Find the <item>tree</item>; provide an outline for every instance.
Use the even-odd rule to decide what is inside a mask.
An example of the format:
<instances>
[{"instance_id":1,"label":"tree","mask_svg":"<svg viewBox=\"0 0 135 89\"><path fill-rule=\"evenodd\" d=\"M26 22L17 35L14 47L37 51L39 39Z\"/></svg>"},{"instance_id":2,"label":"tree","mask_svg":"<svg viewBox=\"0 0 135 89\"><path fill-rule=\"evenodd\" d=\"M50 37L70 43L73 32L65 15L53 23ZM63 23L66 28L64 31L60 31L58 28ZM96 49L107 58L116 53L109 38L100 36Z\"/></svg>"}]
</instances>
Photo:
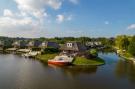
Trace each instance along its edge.
<instances>
[{"instance_id":1,"label":"tree","mask_svg":"<svg viewBox=\"0 0 135 89\"><path fill-rule=\"evenodd\" d=\"M128 47L128 51L131 55L135 56L135 37L134 35L131 39L130 44Z\"/></svg>"},{"instance_id":2,"label":"tree","mask_svg":"<svg viewBox=\"0 0 135 89\"><path fill-rule=\"evenodd\" d=\"M117 36L115 42L116 47L117 47L122 50L127 50L129 45L129 40L127 36L123 35L119 36Z\"/></svg>"},{"instance_id":3,"label":"tree","mask_svg":"<svg viewBox=\"0 0 135 89\"><path fill-rule=\"evenodd\" d=\"M91 49L90 51L90 55L94 56L95 57L99 56L98 55L98 53L96 49Z\"/></svg>"},{"instance_id":4,"label":"tree","mask_svg":"<svg viewBox=\"0 0 135 89\"><path fill-rule=\"evenodd\" d=\"M81 43L85 45L87 41L88 42L91 41L91 38L87 37L80 37L75 40L82 42Z\"/></svg>"},{"instance_id":5,"label":"tree","mask_svg":"<svg viewBox=\"0 0 135 89\"><path fill-rule=\"evenodd\" d=\"M128 52L134 56L135 56L135 42L130 42L130 44L128 48Z\"/></svg>"}]
</instances>

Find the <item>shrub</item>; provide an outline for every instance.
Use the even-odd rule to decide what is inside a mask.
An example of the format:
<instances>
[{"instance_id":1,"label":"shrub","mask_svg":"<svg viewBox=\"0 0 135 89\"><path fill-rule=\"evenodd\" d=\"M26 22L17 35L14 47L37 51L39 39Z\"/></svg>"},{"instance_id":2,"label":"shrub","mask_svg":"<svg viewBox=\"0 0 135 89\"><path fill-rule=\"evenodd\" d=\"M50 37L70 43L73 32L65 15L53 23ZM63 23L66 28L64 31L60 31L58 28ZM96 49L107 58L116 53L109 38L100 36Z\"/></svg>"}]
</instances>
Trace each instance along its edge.
<instances>
[{"instance_id":1,"label":"shrub","mask_svg":"<svg viewBox=\"0 0 135 89\"><path fill-rule=\"evenodd\" d=\"M51 47L46 48L44 49L44 53L48 54L57 53L59 52L59 50L55 48Z\"/></svg>"},{"instance_id":2,"label":"shrub","mask_svg":"<svg viewBox=\"0 0 135 89\"><path fill-rule=\"evenodd\" d=\"M128 48L128 51L131 55L135 56L135 42L131 42Z\"/></svg>"},{"instance_id":3,"label":"shrub","mask_svg":"<svg viewBox=\"0 0 135 89\"><path fill-rule=\"evenodd\" d=\"M41 51L41 48L40 48L34 47L36 48L32 48L32 51Z\"/></svg>"},{"instance_id":4,"label":"shrub","mask_svg":"<svg viewBox=\"0 0 135 89\"><path fill-rule=\"evenodd\" d=\"M99 56L98 55L97 50L95 49L91 49L90 51L90 55L91 55L95 57Z\"/></svg>"}]
</instances>

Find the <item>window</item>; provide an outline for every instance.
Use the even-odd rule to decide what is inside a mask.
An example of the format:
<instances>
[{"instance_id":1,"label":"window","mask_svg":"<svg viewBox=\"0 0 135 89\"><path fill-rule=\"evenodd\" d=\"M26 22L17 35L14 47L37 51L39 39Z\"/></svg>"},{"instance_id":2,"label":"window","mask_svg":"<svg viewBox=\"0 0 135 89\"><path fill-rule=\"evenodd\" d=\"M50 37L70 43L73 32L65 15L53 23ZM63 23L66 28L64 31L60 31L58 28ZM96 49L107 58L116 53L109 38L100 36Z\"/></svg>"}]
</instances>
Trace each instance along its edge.
<instances>
[{"instance_id":1,"label":"window","mask_svg":"<svg viewBox=\"0 0 135 89\"><path fill-rule=\"evenodd\" d=\"M67 47L72 47L72 43L67 43Z\"/></svg>"}]
</instances>

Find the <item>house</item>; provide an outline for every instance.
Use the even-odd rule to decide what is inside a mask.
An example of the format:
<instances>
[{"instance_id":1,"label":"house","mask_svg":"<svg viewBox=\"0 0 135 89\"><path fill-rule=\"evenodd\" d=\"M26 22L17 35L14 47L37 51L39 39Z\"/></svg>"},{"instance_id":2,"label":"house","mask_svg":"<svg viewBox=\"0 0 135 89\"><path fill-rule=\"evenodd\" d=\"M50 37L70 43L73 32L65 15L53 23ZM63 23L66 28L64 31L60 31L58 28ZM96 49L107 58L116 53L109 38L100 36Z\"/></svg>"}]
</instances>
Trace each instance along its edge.
<instances>
[{"instance_id":1,"label":"house","mask_svg":"<svg viewBox=\"0 0 135 89\"><path fill-rule=\"evenodd\" d=\"M79 42L68 42L65 44L60 48L63 52L63 53L68 54L77 54L85 52L87 49L86 47Z\"/></svg>"},{"instance_id":2,"label":"house","mask_svg":"<svg viewBox=\"0 0 135 89\"><path fill-rule=\"evenodd\" d=\"M99 41L92 41L90 42L86 42L85 46L86 44L86 46L91 48L96 47L98 47L102 45L103 44Z\"/></svg>"},{"instance_id":3,"label":"house","mask_svg":"<svg viewBox=\"0 0 135 89\"><path fill-rule=\"evenodd\" d=\"M3 51L4 43L3 41L0 41L0 51Z\"/></svg>"},{"instance_id":4,"label":"house","mask_svg":"<svg viewBox=\"0 0 135 89\"><path fill-rule=\"evenodd\" d=\"M86 42L85 46L86 45L88 47L94 47L95 46L94 42Z\"/></svg>"},{"instance_id":5,"label":"house","mask_svg":"<svg viewBox=\"0 0 135 89\"><path fill-rule=\"evenodd\" d=\"M55 42L54 42L45 41L41 43L40 47L42 48L46 48L50 47L58 49L60 47L59 44L58 44Z\"/></svg>"},{"instance_id":6,"label":"house","mask_svg":"<svg viewBox=\"0 0 135 89\"><path fill-rule=\"evenodd\" d=\"M26 46L26 42L22 41L17 41L13 42L12 46L15 48L25 48Z\"/></svg>"},{"instance_id":7,"label":"house","mask_svg":"<svg viewBox=\"0 0 135 89\"><path fill-rule=\"evenodd\" d=\"M2 41L0 41L0 47L3 47L4 46L4 42Z\"/></svg>"},{"instance_id":8,"label":"house","mask_svg":"<svg viewBox=\"0 0 135 89\"><path fill-rule=\"evenodd\" d=\"M40 46L42 42L40 41L29 41L27 45L29 49L30 48L35 48Z\"/></svg>"},{"instance_id":9,"label":"house","mask_svg":"<svg viewBox=\"0 0 135 89\"><path fill-rule=\"evenodd\" d=\"M97 46L100 46L102 43L98 41L97 41L93 43Z\"/></svg>"}]
</instances>

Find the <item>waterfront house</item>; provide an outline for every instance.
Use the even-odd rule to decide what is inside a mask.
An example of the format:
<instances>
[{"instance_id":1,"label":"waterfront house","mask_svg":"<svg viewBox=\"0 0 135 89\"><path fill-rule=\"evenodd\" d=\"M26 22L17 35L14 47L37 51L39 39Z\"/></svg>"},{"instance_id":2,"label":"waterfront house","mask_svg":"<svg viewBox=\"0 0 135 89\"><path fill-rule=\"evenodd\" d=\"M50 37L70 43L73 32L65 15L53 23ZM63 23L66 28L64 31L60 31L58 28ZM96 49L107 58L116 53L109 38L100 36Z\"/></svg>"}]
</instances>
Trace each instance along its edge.
<instances>
[{"instance_id":1,"label":"waterfront house","mask_svg":"<svg viewBox=\"0 0 135 89\"><path fill-rule=\"evenodd\" d=\"M89 48L99 47L103 44L99 41L89 41L91 42L86 42L86 44L85 45Z\"/></svg>"},{"instance_id":2,"label":"waterfront house","mask_svg":"<svg viewBox=\"0 0 135 89\"><path fill-rule=\"evenodd\" d=\"M41 43L40 47L43 48L48 48L49 47L58 49L60 47L59 44L58 44L55 42L54 42L45 41Z\"/></svg>"},{"instance_id":3,"label":"waterfront house","mask_svg":"<svg viewBox=\"0 0 135 89\"><path fill-rule=\"evenodd\" d=\"M68 54L75 54L75 55L85 52L87 50L85 46L79 42L69 42L65 43L60 49L64 52L61 53Z\"/></svg>"},{"instance_id":4,"label":"waterfront house","mask_svg":"<svg viewBox=\"0 0 135 89\"><path fill-rule=\"evenodd\" d=\"M25 48L26 46L26 42L22 41L17 41L13 42L12 46L15 48Z\"/></svg>"},{"instance_id":5,"label":"waterfront house","mask_svg":"<svg viewBox=\"0 0 135 89\"><path fill-rule=\"evenodd\" d=\"M42 42L40 41L29 41L27 45L29 49L30 48L36 48L40 46Z\"/></svg>"},{"instance_id":6,"label":"waterfront house","mask_svg":"<svg viewBox=\"0 0 135 89\"><path fill-rule=\"evenodd\" d=\"M88 47L94 47L95 46L94 42L86 42L85 46L86 45Z\"/></svg>"},{"instance_id":7,"label":"waterfront house","mask_svg":"<svg viewBox=\"0 0 135 89\"><path fill-rule=\"evenodd\" d=\"M2 41L0 41L0 47L3 47L4 46L4 42Z\"/></svg>"}]
</instances>

